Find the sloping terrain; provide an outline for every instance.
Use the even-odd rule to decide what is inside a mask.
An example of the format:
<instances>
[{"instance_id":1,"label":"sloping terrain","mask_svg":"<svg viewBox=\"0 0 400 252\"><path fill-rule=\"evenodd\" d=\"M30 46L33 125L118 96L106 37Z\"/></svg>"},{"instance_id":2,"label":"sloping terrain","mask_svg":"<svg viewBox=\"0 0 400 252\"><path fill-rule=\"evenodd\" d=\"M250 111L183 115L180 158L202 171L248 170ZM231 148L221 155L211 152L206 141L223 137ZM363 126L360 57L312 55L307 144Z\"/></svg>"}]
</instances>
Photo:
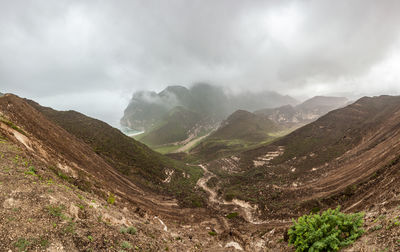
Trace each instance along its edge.
<instances>
[{"instance_id":1,"label":"sloping terrain","mask_svg":"<svg viewBox=\"0 0 400 252\"><path fill-rule=\"evenodd\" d=\"M65 120L63 126L72 132L72 134L48 119L25 101L13 95L6 95L0 99L0 106L3 116L29 134L29 141L33 146L26 144L28 148L49 160L68 160L68 162L55 162L52 166L69 172L69 176L75 176L77 180L81 180L91 188L96 188L98 178L105 181L99 184L105 184L112 188L130 196L154 191L160 194L159 190L164 190L163 194L177 197L182 205L201 204L193 189L197 179L201 174L198 170L181 165L171 166L177 162L169 160L154 152L145 146L140 144L136 146L137 142L124 135L106 124L74 112L61 113L61 117ZM73 129L68 128L68 122L72 122ZM126 166L131 170L126 171L120 168ZM22 133L19 137L27 142ZM94 151L96 146L98 154ZM115 165L116 161L121 166ZM72 115L72 119L67 120ZM164 176L160 175L163 171Z\"/></svg>"},{"instance_id":2,"label":"sloping terrain","mask_svg":"<svg viewBox=\"0 0 400 252\"><path fill-rule=\"evenodd\" d=\"M210 138L225 139L238 139L246 141L255 142L260 142L268 137L268 133L269 133L279 130L279 126L272 121L265 117L259 116L244 110L238 110L231 115L224 121L222 123L218 130L211 135Z\"/></svg>"},{"instance_id":3,"label":"sloping terrain","mask_svg":"<svg viewBox=\"0 0 400 252\"><path fill-rule=\"evenodd\" d=\"M242 110L238 110L231 115L225 120L221 124L218 129L208 136L189 152L190 154L200 156L207 161L223 155L240 151L250 147L264 142L273 140L275 137L271 134L280 130L279 126L265 116L260 115L256 115L247 111Z\"/></svg>"},{"instance_id":4,"label":"sloping terrain","mask_svg":"<svg viewBox=\"0 0 400 252\"><path fill-rule=\"evenodd\" d=\"M82 187L82 181L67 174L77 172L77 167L62 166L63 170L51 165L59 163L74 164L61 153L55 155L44 145L39 144L29 131L14 124L7 124L1 121L0 129L0 251L58 251L62 252L79 251L232 251L231 244L239 246L240 234L228 235L217 219L208 215L204 210L185 212L174 207L174 203L165 199L153 204L145 203L155 196L148 193L140 194L126 188L124 192L118 190L124 189L117 184L118 177L107 176L107 171L102 171L107 177L108 183L95 174L90 179L91 186ZM125 183L124 188L133 186ZM80 156L85 160L91 157ZM79 166L84 170L90 167ZM169 218L172 214L176 215L173 219ZM136 197L143 201L132 200ZM93 186L97 188L97 192L93 191Z\"/></svg>"},{"instance_id":5,"label":"sloping terrain","mask_svg":"<svg viewBox=\"0 0 400 252\"><path fill-rule=\"evenodd\" d=\"M157 146L162 145L167 143L171 144L172 143L178 144L186 140L192 136L190 135L197 136L201 130L205 131L209 129L201 122L202 118L198 113L188 110L183 107L179 106L172 109L162 120L158 122L158 125L153 128L150 132L144 134L138 138L140 141L150 146Z\"/></svg>"},{"instance_id":6,"label":"sloping terrain","mask_svg":"<svg viewBox=\"0 0 400 252\"><path fill-rule=\"evenodd\" d=\"M164 231L159 221L136 206L122 200L118 196L114 203L107 202L107 198L81 189L68 181L67 175L61 172L53 172L46 164L22 150L19 146L2 136L0 144L1 159L0 174L0 187L1 191L0 200L0 251L117 251L134 249L148 251L160 251L168 247L191 248L194 244L189 245L189 239L182 234L182 242L175 240L169 233ZM130 233L123 231L130 227ZM2 132L6 130L2 127Z\"/></svg>"},{"instance_id":7,"label":"sloping terrain","mask_svg":"<svg viewBox=\"0 0 400 252\"><path fill-rule=\"evenodd\" d=\"M400 97L381 96L372 98L363 98L353 104L341 109L333 111L314 122L301 128L271 144L242 153L236 159L241 160L232 168L235 172L228 175L219 169L221 161L211 162L211 170L225 178L220 186L222 195L229 198L237 198L256 202L265 216L289 216L305 205L315 207L325 206L320 199L329 197L367 179L392 160L400 153L400 147L396 140L400 131Z\"/></svg>"},{"instance_id":8,"label":"sloping terrain","mask_svg":"<svg viewBox=\"0 0 400 252\"><path fill-rule=\"evenodd\" d=\"M162 194L166 193L177 197L184 206L194 206L202 204L201 199L193 192L193 188L197 179L201 173L197 170L163 156L153 151L143 144L123 134L118 130L101 121L86 116L74 111L57 111L50 108L43 107L29 100L29 104L33 106L45 116L70 133L90 146L92 150L103 158L108 164L142 188L147 188ZM163 183L167 178L169 183Z\"/></svg>"},{"instance_id":9,"label":"sloping terrain","mask_svg":"<svg viewBox=\"0 0 400 252\"><path fill-rule=\"evenodd\" d=\"M283 126L290 127L299 127L316 120L323 115L335 109L341 108L348 104L348 98L343 97L314 96L316 97L311 98L296 106L286 105L281 107L264 109L255 111L255 114L264 115L275 122Z\"/></svg>"},{"instance_id":10,"label":"sloping terrain","mask_svg":"<svg viewBox=\"0 0 400 252\"><path fill-rule=\"evenodd\" d=\"M194 189L200 195L208 195L204 208L188 209L173 198L174 192L162 195L150 185L142 186L147 176L145 172L130 176L126 176L116 168L115 161L128 162L117 154L100 147L94 151L94 146L107 146L107 139L114 138L125 143L124 136L119 138L113 128L75 112L57 112L8 94L0 98L0 207L0 250L32 251L80 251L84 250L105 251L161 251L232 251L236 250L255 251L295 251L283 240L285 231L291 224L291 219L312 211L317 211L340 204L345 212L366 211L366 232L360 240L343 251L397 251L399 247L400 219L400 97L385 96L361 99L352 105L331 112L312 123L272 143L252 149L235 156L226 157L198 166L176 168L173 172L168 169L159 186L167 188L174 180L174 173L183 172L187 182L178 181L183 190ZM188 176L190 167L195 171L203 170L196 179ZM98 130L68 129L68 124L75 121L78 127ZM157 154L150 151L143 155L157 159ZM131 169L145 169L134 165ZM132 141L131 147L139 143Z\"/></svg>"},{"instance_id":11,"label":"sloping terrain","mask_svg":"<svg viewBox=\"0 0 400 252\"><path fill-rule=\"evenodd\" d=\"M365 226L367 232L362 239L345 251L397 251L400 246L399 234L400 230L400 161L400 97L381 96L371 98L365 97L344 108L330 112L313 123L301 128L271 144L244 152L239 155L215 160L207 165L208 180L203 183L207 186L208 193L218 204L217 209L226 209L228 205L235 205L240 216L244 216L247 220L257 224L276 222L273 230L275 241L270 241L270 248L276 251L292 251L276 242L284 233L281 227L289 227L291 218L313 211L318 211L339 205L347 212L366 211Z\"/></svg>"},{"instance_id":12,"label":"sloping terrain","mask_svg":"<svg viewBox=\"0 0 400 252\"><path fill-rule=\"evenodd\" d=\"M186 209L179 206L177 201L172 198L157 194L133 182L119 172L109 163L103 160L107 153L95 153L90 145L84 142L86 135L80 139L73 135L50 120L24 100L16 96L8 94L0 99L1 120L0 125L0 187L2 191L0 195L0 246L0 250L35 251L81 251L85 250L102 251L158 251L162 250L177 251L233 251L235 247L250 251L265 247L260 237L237 231L235 222L230 223L226 217L215 212L211 209ZM97 123L82 116L84 123L76 121L79 126L91 127L87 122ZM171 183L173 173L167 173L163 183ZM180 182L181 190L188 190L189 182ZM75 112L70 114L77 119L80 115ZM197 180L185 174L188 181ZM201 167L191 167L197 170Z\"/></svg>"}]
</instances>

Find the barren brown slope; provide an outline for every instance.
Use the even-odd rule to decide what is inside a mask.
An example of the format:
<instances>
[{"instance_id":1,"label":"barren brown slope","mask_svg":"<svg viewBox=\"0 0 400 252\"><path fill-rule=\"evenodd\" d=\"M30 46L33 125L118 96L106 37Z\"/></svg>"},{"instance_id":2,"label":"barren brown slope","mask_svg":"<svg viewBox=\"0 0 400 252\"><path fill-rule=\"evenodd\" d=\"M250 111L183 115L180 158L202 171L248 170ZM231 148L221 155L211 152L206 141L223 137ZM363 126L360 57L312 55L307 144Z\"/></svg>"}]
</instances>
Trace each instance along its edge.
<instances>
[{"instance_id":1,"label":"barren brown slope","mask_svg":"<svg viewBox=\"0 0 400 252\"><path fill-rule=\"evenodd\" d=\"M25 101L17 96L8 94L0 99L0 109L3 118L20 128L23 133L15 132L8 136L17 142L21 142L34 156L48 164L48 166L61 171L69 176L74 180L76 184L89 191L93 191L104 194L106 198L110 191L114 193L119 197L136 203L140 205L148 211L155 211L159 214L163 214L167 216L181 218L183 213L178 206L178 202L172 198L167 201L165 196L159 196L143 188L138 186L117 171L100 156L93 151L91 147L59 126L49 120Z\"/></svg>"},{"instance_id":2,"label":"barren brown slope","mask_svg":"<svg viewBox=\"0 0 400 252\"><path fill-rule=\"evenodd\" d=\"M301 211L307 210L315 206L320 208L335 205L338 201L325 201L324 199L345 191L349 188L367 180L376 172L400 154L400 147L398 143L400 124L400 97L382 96L381 97L363 98L349 106L329 113L313 123L299 129L272 144L242 153L239 157L240 161L234 171L227 174L220 170L218 162L209 165L212 171L219 174L223 182L219 184L224 196L230 198L237 198L253 202L258 204L265 217L276 218L295 216Z\"/></svg>"},{"instance_id":3,"label":"barren brown slope","mask_svg":"<svg viewBox=\"0 0 400 252\"><path fill-rule=\"evenodd\" d=\"M82 150L86 145L77 141L67 133L42 119L40 115L21 104L11 96L8 100L0 100L0 246L0 251L57 251L62 252L81 251L221 251L220 242L228 243L233 238L229 237L217 239L209 234L211 228L219 233L224 231L216 219L199 210L181 211L174 206L174 202L156 198L150 192L142 196L135 190L135 186L125 181L106 170L101 170L103 176L98 176L96 170L104 168L105 163L100 160L87 161L94 156ZM58 143L56 135L73 142L71 151L76 151L80 157L76 156L76 163L70 160L69 154L64 156L66 149L58 148L54 150L30 132L30 127L23 128L16 120L19 116L7 117L13 113L21 112L21 109L32 114L32 118L23 113L29 121L37 118L48 131L49 140ZM117 196L109 197L109 191L115 192ZM195 222L187 222L188 219L195 219ZM91 165L92 169L87 169L85 165ZM174 219L165 218L172 215Z\"/></svg>"},{"instance_id":4,"label":"barren brown slope","mask_svg":"<svg viewBox=\"0 0 400 252\"><path fill-rule=\"evenodd\" d=\"M233 251L229 246L240 246L246 251L255 251L256 247L266 248L262 238L251 233L242 233L236 230L234 221L230 224L224 213L218 213L205 209L181 209L175 200L154 194L136 185L120 174L88 145L48 119L22 99L10 94L0 98L0 144L6 143L0 150L0 163L2 167L0 174L0 187L3 192L0 196L0 202L3 206L0 210L0 250L18 249L25 250L42 250L47 246L53 251L81 251L85 249L91 249L95 251L120 251L120 249L149 251ZM119 229L133 224L138 229L137 236L123 233ZM133 246L129 249L124 241L128 242ZM27 164L34 166L32 170Z\"/></svg>"},{"instance_id":5,"label":"barren brown slope","mask_svg":"<svg viewBox=\"0 0 400 252\"><path fill-rule=\"evenodd\" d=\"M123 134L122 132L99 120L91 118L75 111L59 111L44 107L32 101L27 102L49 119L64 129L90 146L92 150L102 157L108 164L127 177L131 181L143 188L154 191L158 194L168 195L176 197L179 201L180 205L186 207L197 207L202 205L202 199L197 193L194 188L197 180L201 175L201 170L195 167L191 167L172 159L166 157L152 150L145 145Z\"/></svg>"}]
</instances>

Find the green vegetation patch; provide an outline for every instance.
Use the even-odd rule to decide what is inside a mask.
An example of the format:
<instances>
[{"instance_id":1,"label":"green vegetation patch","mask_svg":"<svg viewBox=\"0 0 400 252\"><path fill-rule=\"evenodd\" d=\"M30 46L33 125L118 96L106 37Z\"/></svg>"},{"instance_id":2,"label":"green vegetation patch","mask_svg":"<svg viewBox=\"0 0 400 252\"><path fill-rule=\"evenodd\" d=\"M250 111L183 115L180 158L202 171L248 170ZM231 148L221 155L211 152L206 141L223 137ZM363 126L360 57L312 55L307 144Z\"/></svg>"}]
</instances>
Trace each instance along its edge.
<instances>
[{"instance_id":1,"label":"green vegetation patch","mask_svg":"<svg viewBox=\"0 0 400 252\"><path fill-rule=\"evenodd\" d=\"M35 176L37 174L37 170L32 166L31 166L23 173L26 175L31 175Z\"/></svg>"},{"instance_id":2,"label":"green vegetation patch","mask_svg":"<svg viewBox=\"0 0 400 252\"><path fill-rule=\"evenodd\" d=\"M126 234L132 234L132 235L136 234L137 230L135 227L131 226L129 227L122 227L120 230L121 233Z\"/></svg>"},{"instance_id":3,"label":"green vegetation patch","mask_svg":"<svg viewBox=\"0 0 400 252\"><path fill-rule=\"evenodd\" d=\"M227 213L226 218L231 219L238 217L239 214L237 212L233 212L228 214Z\"/></svg>"},{"instance_id":4,"label":"green vegetation patch","mask_svg":"<svg viewBox=\"0 0 400 252\"><path fill-rule=\"evenodd\" d=\"M337 251L340 249L353 243L365 232L363 228L362 230L364 213L347 214L340 212L340 206L335 209L328 209L321 214L315 214L305 215L299 218L297 221L293 220L294 224L288 231L289 239L289 244L293 244L296 249L296 252L307 251Z\"/></svg>"},{"instance_id":5,"label":"green vegetation patch","mask_svg":"<svg viewBox=\"0 0 400 252\"><path fill-rule=\"evenodd\" d=\"M113 205L115 202L115 195L111 193L110 193L108 197L107 202L108 204Z\"/></svg>"},{"instance_id":6,"label":"green vegetation patch","mask_svg":"<svg viewBox=\"0 0 400 252\"><path fill-rule=\"evenodd\" d=\"M68 219L64 214L65 206L63 205L58 206L56 205L50 205L46 207L49 214L55 217L57 217L63 220L67 220Z\"/></svg>"},{"instance_id":7,"label":"green vegetation patch","mask_svg":"<svg viewBox=\"0 0 400 252\"><path fill-rule=\"evenodd\" d=\"M25 131L20 128L17 126L12 122L3 117L0 116L0 121L4 123L13 129L24 135L26 135Z\"/></svg>"},{"instance_id":8,"label":"green vegetation patch","mask_svg":"<svg viewBox=\"0 0 400 252\"><path fill-rule=\"evenodd\" d=\"M26 251L31 243L27 240L24 238L20 238L16 241L18 242L15 242L14 246L19 250L17 251Z\"/></svg>"},{"instance_id":9,"label":"green vegetation patch","mask_svg":"<svg viewBox=\"0 0 400 252\"><path fill-rule=\"evenodd\" d=\"M155 147L152 149L162 154L172 153L172 152L176 151L182 147L184 145L164 145L166 146L161 146Z\"/></svg>"},{"instance_id":10,"label":"green vegetation patch","mask_svg":"<svg viewBox=\"0 0 400 252\"><path fill-rule=\"evenodd\" d=\"M121 243L121 247L124 249L132 249L133 247L128 241L124 241Z\"/></svg>"},{"instance_id":11,"label":"green vegetation patch","mask_svg":"<svg viewBox=\"0 0 400 252\"><path fill-rule=\"evenodd\" d=\"M212 236L216 236L218 234L214 231L211 231L207 233Z\"/></svg>"}]
</instances>

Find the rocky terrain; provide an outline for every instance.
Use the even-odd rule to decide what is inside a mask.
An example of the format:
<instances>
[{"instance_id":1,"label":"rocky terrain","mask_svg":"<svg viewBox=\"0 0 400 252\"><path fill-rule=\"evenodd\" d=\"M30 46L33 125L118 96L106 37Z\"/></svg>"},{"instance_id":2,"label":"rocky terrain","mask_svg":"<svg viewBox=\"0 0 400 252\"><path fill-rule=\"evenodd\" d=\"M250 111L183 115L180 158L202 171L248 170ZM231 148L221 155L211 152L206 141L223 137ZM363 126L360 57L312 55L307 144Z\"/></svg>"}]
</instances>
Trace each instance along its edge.
<instances>
[{"instance_id":1,"label":"rocky terrain","mask_svg":"<svg viewBox=\"0 0 400 252\"><path fill-rule=\"evenodd\" d=\"M354 244L343 251L397 251L400 247L400 168L400 98L388 96L363 98L348 106L331 112L315 121L271 143L266 143L238 154L222 157L208 162L184 164L161 155L103 123L72 111L59 112L13 95L7 94L0 98L0 207L0 250L9 251L279 251L294 251L285 240L285 232L292 224L292 219L312 211L316 212L341 205L345 212L365 212L365 234ZM125 154L124 148L133 149ZM134 160L131 156L141 157Z\"/></svg>"},{"instance_id":2,"label":"rocky terrain","mask_svg":"<svg viewBox=\"0 0 400 252\"><path fill-rule=\"evenodd\" d=\"M320 117L333 110L343 107L349 103L348 99L344 97L316 96L312 98L307 100L302 103L295 106L287 105L275 108L269 109L264 109L255 111L255 114L264 115L275 122L281 125L289 127L299 127L316 120Z\"/></svg>"}]
</instances>

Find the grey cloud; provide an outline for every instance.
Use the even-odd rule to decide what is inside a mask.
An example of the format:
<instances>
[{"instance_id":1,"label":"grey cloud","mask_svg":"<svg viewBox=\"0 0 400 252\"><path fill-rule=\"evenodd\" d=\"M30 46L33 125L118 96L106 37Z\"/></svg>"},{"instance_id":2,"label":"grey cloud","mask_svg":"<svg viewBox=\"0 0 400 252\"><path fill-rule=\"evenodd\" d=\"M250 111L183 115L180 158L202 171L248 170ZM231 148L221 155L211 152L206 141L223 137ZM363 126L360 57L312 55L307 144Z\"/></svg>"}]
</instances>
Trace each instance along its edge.
<instances>
[{"instance_id":1,"label":"grey cloud","mask_svg":"<svg viewBox=\"0 0 400 252\"><path fill-rule=\"evenodd\" d=\"M136 90L152 90L159 91L168 84L188 85L198 82L208 82L228 87L235 90L271 90L298 96L311 96L320 92L349 93L356 91L360 93L398 92L400 88L396 81L400 79L399 73L378 88L380 71L372 77L372 69L394 55L400 56L399 44L400 2L393 0L382 1L370 0L335 1L323 0L246 1L232 0L205 1L201 0L142 1L138 0L94 1L62 0L14 1L0 0L0 91L11 92L37 99L60 108L68 108L67 104L58 103L54 97L70 97L74 107L107 120L110 112L99 115L98 109L109 106L122 111L121 102L115 102L119 97L126 103L130 95ZM110 94L112 102L108 101L105 95L94 96L95 93ZM99 106L89 106L85 99L90 99Z\"/></svg>"}]
</instances>

